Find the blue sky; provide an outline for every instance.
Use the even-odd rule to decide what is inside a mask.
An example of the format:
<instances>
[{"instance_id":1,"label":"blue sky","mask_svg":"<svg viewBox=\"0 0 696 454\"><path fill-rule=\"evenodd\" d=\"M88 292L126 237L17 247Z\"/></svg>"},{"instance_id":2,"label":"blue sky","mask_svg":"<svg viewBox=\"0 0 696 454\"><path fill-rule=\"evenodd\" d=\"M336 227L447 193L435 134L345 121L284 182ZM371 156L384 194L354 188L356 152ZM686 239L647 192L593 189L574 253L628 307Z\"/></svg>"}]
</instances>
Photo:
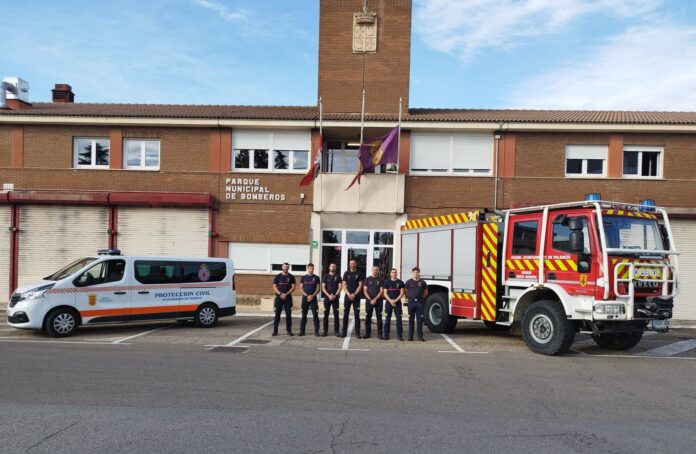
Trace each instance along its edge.
<instances>
[{"instance_id":1,"label":"blue sky","mask_svg":"<svg viewBox=\"0 0 696 454\"><path fill-rule=\"evenodd\" d=\"M0 76L19 76L30 82L31 101L49 101L54 82L72 84L78 102L315 105L317 93L318 0L123 0L101 1L71 0L26 0L22 2L3 2L3 43L0 47ZM671 110L696 110L696 2L689 0L414 0L410 107Z\"/></svg>"}]
</instances>

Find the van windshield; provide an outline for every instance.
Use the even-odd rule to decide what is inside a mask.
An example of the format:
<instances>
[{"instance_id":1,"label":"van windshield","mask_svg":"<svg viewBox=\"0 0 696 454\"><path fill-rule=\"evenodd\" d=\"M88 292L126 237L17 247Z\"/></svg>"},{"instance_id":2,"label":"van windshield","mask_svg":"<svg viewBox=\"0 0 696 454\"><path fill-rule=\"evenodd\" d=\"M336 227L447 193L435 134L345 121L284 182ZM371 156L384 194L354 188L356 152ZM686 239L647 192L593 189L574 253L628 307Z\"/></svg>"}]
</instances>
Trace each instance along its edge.
<instances>
[{"instance_id":1,"label":"van windshield","mask_svg":"<svg viewBox=\"0 0 696 454\"><path fill-rule=\"evenodd\" d=\"M62 268L53 274L49 276L44 278L46 280L57 281L65 278L73 274L80 269L96 260L96 258L92 257L86 257L77 260Z\"/></svg>"}]
</instances>

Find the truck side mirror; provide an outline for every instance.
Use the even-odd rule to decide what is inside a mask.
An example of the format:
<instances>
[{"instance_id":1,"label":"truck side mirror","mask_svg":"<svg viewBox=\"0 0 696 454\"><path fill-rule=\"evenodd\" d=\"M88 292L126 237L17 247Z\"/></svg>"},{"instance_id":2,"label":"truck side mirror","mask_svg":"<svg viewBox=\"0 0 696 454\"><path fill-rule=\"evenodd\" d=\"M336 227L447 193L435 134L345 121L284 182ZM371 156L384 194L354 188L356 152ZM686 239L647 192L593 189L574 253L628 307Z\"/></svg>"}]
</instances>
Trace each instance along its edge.
<instances>
[{"instance_id":1,"label":"truck side mirror","mask_svg":"<svg viewBox=\"0 0 696 454\"><path fill-rule=\"evenodd\" d=\"M664 243L665 249L666 250L670 250L670 241L666 226L662 224L659 224L659 229Z\"/></svg>"},{"instance_id":2,"label":"truck side mirror","mask_svg":"<svg viewBox=\"0 0 696 454\"><path fill-rule=\"evenodd\" d=\"M578 253L584 253L584 233L580 230L572 230L570 234L570 247L573 252Z\"/></svg>"}]
</instances>

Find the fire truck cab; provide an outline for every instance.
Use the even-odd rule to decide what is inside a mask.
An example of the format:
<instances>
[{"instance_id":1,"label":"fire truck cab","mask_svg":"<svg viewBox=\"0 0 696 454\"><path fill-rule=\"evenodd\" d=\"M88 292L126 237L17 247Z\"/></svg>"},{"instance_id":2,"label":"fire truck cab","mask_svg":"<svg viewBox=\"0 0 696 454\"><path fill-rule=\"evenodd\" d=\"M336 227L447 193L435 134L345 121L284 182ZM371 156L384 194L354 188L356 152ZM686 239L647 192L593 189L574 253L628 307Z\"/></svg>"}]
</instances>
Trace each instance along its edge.
<instances>
[{"instance_id":1,"label":"fire truck cab","mask_svg":"<svg viewBox=\"0 0 696 454\"><path fill-rule=\"evenodd\" d=\"M630 349L639 342L645 330L667 331L674 301L678 291L678 256L666 211L647 201L639 205L597 200L514 209L493 213L483 210L408 221L402 228L402 275L408 275L413 266L419 266L429 286L429 296L425 308L425 321L432 332L451 332L460 318L480 319L491 329L511 329L520 333L530 349L541 354L553 355L565 352L571 347L577 332L588 332L600 347L618 350Z\"/></svg>"}]
</instances>

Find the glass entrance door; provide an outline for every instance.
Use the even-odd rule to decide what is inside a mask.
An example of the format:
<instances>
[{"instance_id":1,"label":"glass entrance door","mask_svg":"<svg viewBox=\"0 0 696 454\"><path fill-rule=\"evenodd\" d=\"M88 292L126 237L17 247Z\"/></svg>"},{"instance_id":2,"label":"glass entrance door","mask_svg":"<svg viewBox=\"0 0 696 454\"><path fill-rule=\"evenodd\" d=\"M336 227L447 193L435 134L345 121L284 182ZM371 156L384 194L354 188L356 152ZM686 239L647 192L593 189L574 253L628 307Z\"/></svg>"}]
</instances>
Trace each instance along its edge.
<instances>
[{"instance_id":1,"label":"glass entrance door","mask_svg":"<svg viewBox=\"0 0 696 454\"><path fill-rule=\"evenodd\" d=\"M380 276L387 277L393 265L393 247L394 232L384 231L336 229L327 229L322 232L322 273L328 272L329 264L332 263L336 264L339 274L348 269L348 263L352 258L357 261L358 269L366 276L371 275L371 266L378 266L380 270Z\"/></svg>"}]
</instances>

